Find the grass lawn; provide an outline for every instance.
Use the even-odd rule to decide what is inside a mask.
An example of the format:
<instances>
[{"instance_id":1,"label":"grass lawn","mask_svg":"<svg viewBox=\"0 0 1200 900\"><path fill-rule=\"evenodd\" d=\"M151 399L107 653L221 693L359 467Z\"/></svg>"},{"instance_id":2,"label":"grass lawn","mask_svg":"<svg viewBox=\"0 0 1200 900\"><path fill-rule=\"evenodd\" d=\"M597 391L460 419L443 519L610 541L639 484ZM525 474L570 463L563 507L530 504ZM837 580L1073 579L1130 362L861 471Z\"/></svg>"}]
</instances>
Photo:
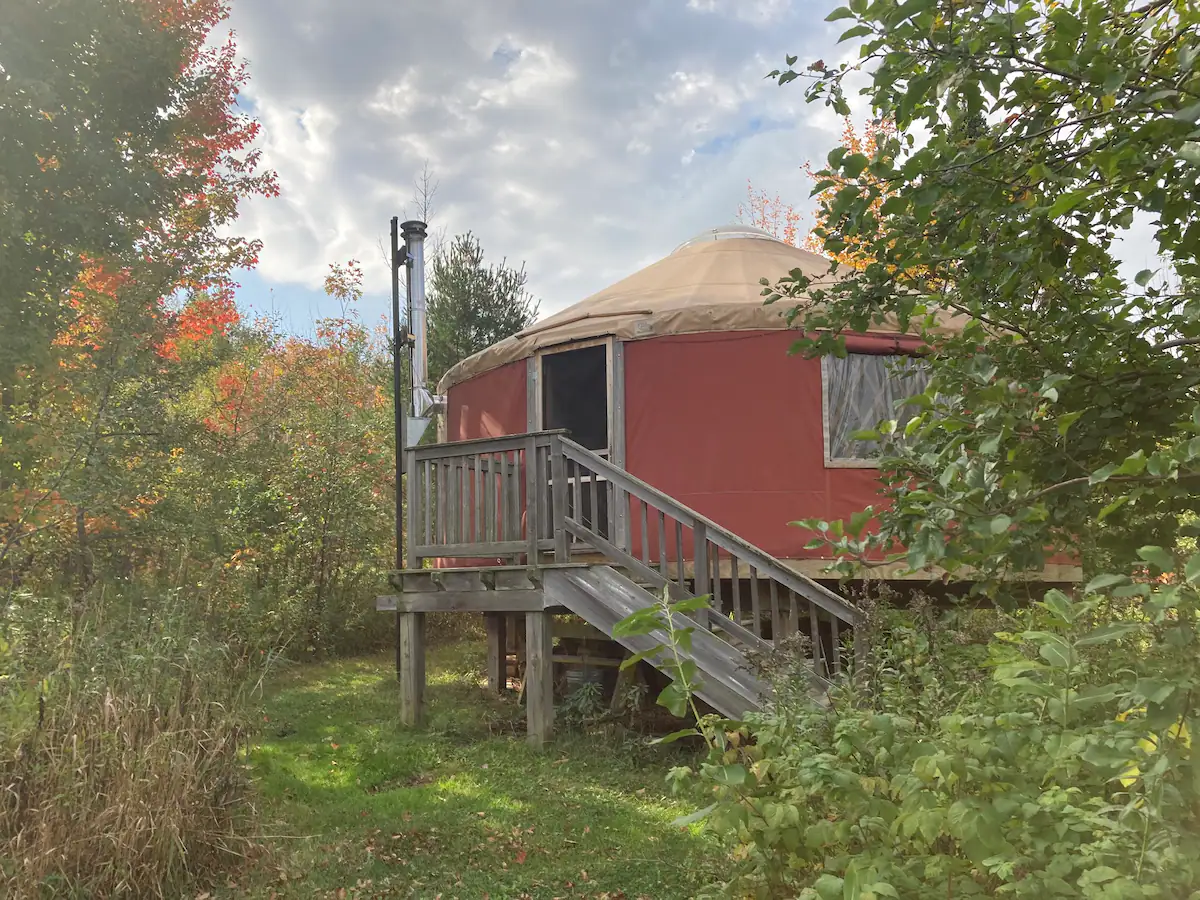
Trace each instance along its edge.
<instances>
[{"instance_id":1,"label":"grass lawn","mask_svg":"<svg viewBox=\"0 0 1200 900\"><path fill-rule=\"evenodd\" d=\"M718 846L694 828L671 827L671 819L694 808L669 797L663 777L670 766L691 761L684 750L646 746L644 737L597 734L561 734L552 747L541 753L529 749L514 725L524 718L514 699L492 698L480 684L484 650L481 644L465 642L430 650L427 727L408 731L397 724L398 695L392 659L386 656L300 667L278 676L265 699L266 723L250 758L261 792L268 853L240 883L213 896L268 898L599 898L691 898L723 859Z\"/></svg>"}]
</instances>

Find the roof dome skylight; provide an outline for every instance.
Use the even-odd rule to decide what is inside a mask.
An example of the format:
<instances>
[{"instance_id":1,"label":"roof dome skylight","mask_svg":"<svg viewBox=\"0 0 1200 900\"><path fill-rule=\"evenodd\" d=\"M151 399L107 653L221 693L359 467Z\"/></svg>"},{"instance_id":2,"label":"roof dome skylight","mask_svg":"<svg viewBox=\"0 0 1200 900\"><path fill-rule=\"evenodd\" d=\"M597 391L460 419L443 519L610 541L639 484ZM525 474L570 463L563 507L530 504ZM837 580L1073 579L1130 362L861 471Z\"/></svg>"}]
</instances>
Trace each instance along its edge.
<instances>
[{"instance_id":1,"label":"roof dome skylight","mask_svg":"<svg viewBox=\"0 0 1200 900\"><path fill-rule=\"evenodd\" d=\"M705 230L677 246L673 253L699 243L728 239L740 239L779 240L773 235L764 229L744 224L736 223Z\"/></svg>"}]
</instances>

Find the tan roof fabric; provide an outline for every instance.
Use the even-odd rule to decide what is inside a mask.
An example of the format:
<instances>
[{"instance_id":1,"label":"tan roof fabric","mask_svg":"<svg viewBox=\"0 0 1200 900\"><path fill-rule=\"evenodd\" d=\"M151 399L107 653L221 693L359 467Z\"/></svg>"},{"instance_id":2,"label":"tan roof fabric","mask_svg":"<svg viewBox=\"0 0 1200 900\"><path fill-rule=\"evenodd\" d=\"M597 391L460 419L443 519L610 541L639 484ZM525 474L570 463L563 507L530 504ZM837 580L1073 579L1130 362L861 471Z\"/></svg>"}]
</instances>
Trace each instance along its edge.
<instances>
[{"instance_id":1,"label":"tan roof fabric","mask_svg":"<svg viewBox=\"0 0 1200 900\"><path fill-rule=\"evenodd\" d=\"M524 359L547 347L609 335L625 339L645 339L667 335L743 330L788 329L784 315L793 303L763 304L761 277L773 283L797 267L816 281L831 282L828 259L771 238L760 236L690 241L668 256L605 289L460 362L445 373L437 389L442 395L452 386L507 363ZM899 325L871 328L872 333L898 333Z\"/></svg>"}]
</instances>

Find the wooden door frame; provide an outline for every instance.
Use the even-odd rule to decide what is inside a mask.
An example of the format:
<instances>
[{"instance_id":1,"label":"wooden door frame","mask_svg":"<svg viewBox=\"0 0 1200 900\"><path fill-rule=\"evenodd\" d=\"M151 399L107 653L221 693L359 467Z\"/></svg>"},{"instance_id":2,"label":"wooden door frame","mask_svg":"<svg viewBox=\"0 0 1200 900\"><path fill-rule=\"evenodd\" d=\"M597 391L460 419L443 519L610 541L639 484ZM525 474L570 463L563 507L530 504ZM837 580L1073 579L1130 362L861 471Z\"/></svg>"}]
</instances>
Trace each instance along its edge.
<instances>
[{"instance_id":1,"label":"wooden door frame","mask_svg":"<svg viewBox=\"0 0 1200 900\"><path fill-rule=\"evenodd\" d=\"M607 456L615 463L623 465L624 451L624 410L623 395L618 401L617 388L624 388L622 343L610 336L557 345L537 351L527 361L527 426L529 431L544 430L543 410L544 374L543 361L545 357L596 346L604 346L606 350L606 411L608 438ZM623 371L618 373L618 364Z\"/></svg>"},{"instance_id":2,"label":"wooden door frame","mask_svg":"<svg viewBox=\"0 0 1200 900\"><path fill-rule=\"evenodd\" d=\"M626 460L625 432L625 374L624 341L610 335L566 343L538 350L527 359L527 431L538 431L543 429L543 385L544 381L542 361L547 356L600 345L606 347L606 390L608 438L607 458L614 464L624 468ZM609 498L616 511L616 535L620 546L628 546L627 511L623 496L615 494Z\"/></svg>"}]
</instances>

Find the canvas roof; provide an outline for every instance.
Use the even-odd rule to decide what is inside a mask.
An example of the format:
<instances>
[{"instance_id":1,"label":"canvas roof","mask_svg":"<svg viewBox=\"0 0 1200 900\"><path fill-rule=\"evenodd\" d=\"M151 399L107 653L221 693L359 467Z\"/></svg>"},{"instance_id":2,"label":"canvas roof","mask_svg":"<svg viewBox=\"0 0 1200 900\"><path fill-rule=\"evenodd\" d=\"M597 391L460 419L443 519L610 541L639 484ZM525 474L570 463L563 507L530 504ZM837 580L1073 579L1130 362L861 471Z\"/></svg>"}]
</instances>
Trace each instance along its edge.
<instances>
[{"instance_id":1,"label":"canvas roof","mask_svg":"<svg viewBox=\"0 0 1200 900\"><path fill-rule=\"evenodd\" d=\"M772 284L797 267L817 282L829 283L842 275L830 275L828 259L773 238L765 231L745 226L728 226L699 234L667 256L587 298L466 359L448 370L437 387L443 395L450 387L505 364L526 358L547 347L606 336L635 340L667 335L790 328L784 314L794 304L782 302L765 306L760 279L767 278ZM899 333L898 324L888 323L870 328L870 333Z\"/></svg>"}]
</instances>

